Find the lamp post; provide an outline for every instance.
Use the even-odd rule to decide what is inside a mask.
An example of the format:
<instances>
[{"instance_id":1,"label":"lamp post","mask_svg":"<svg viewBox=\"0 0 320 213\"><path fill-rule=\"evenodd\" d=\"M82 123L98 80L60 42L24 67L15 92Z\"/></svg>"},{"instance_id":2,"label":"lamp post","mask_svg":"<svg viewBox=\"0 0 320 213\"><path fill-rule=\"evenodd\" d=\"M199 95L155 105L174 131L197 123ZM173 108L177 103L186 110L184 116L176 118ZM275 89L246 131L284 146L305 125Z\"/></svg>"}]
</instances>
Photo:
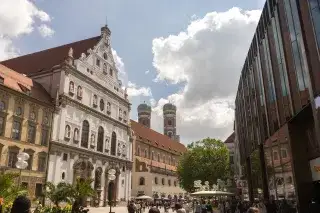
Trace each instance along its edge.
<instances>
[{"instance_id":1,"label":"lamp post","mask_svg":"<svg viewBox=\"0 0 320 213\"><path fill-rule=\"evenodd\" d=\"M19 188L21 184L21 176L22 170L27 168L28 166L28 162L26 161L30 158L29 154L25 153L26 152L22 152L18 154L17 157L18 160L15 165L20 171L19 176L19 180L18 184Z\"/></svg>"},{"instance_id":2,"label":"lamp post","mask_svg":"<svg viewBox=\"0 0 320 213\"><path fill-rule=\"evenodd\" d=\"M116 174L116 170L114 169L110 169L108 172L108 180L111 181L115 180L116 179L116 175L114 174ZM113 190L112 188L108 190L111 190L107 193L109 193L109 204L110 208L109 213L112 213L112 198ZM110 188L110 185L109 186Z\"/></svg>"}]
</instances>

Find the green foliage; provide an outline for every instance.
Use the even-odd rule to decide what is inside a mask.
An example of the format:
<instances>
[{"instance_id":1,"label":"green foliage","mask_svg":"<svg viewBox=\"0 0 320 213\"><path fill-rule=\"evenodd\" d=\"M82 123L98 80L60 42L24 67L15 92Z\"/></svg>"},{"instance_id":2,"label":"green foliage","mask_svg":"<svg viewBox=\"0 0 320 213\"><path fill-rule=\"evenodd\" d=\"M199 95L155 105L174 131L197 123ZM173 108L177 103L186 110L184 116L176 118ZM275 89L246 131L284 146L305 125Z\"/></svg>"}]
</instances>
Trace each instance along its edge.
<instances>
[{"instance_id":1,"label":"green foliage","mask_svg":"<svg viewBox=\"0 0 320 213\"><path fill-rule=\"evenodd\" d=\"M217 179L225 179L229 176L230 172L229 161L229 152L227 148L222 141L215 139L207 138L200 141L193 142L187 146L188 150L181 156L177 170L178 176L179 176L180 184L186 191L190 192L194 191L194 181L196 180L209 181L210 185L216 183Z\"/></svg>"},{"instance_id":2,"label":"green foliage","mask_svg":"<svg viewBox=\"0 0 320 213\"><path fill-rule=\"evenodd\" d=\"M16 197L20 195L25 195L27 194L27 190L22 187L19 186L14 182L18 179L19 175L20 174L14 173L3 173L5 174L0 174L0 198L3 198L5 211L8 209L10 209L13 202Z\"/></svg>"},{"instance_id":3,"label":"green foliage","mask_svg":"<svg viewBox=\"0 0 320 213\"><path fill-rule=\"evenodd\" d=\"M85 198L94 196L96 193L94 189L92 189L91 184L94 181L91 179L76 179L76 182L73 184L65 183L61 182L56 186L50 182L46 183L46 185L45 196L50 199L51 202L55 204L56 208L60 209L59 204L59 203L64 202L66 202L72 204L72 212L86 212L87 210L82 209L80 201Z\"/></svg>"}]
</instances>

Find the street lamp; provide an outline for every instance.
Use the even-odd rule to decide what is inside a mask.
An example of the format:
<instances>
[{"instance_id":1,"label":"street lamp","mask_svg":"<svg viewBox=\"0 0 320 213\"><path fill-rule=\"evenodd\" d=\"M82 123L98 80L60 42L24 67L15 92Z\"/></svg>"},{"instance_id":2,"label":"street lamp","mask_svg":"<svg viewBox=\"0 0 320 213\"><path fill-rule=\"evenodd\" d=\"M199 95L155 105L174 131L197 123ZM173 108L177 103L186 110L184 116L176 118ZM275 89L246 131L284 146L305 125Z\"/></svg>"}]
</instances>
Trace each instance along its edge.
<instances>
[{"instance_id":1,"label":"street lamp","mask_svg":"<svg viewBox=\"0 0 320 213\"><path fill-rule=\"evenodd\" d=\"M30 158L29 154L25 153L26 152L22 152L18 154L17 157L18 160L15 165L16 167L16 168L20 169L19 178L18 186L20 187L21 181L21 176L22 170L27 168L28 166L28 162L26 161Z\"/></svg>"},{"instance_id":2,"label":"street lamp","mask_svg":"<svg viewBox=\"0 0 320 213\"><path fill-rule=\"evenodd\" d=\"M114 174L116 174L116 170L114 169L110 169L108 172L108 180L111 181L115 180L116 179L116 175ZM110 188L109 190L110 190L109 193L109 204L110 208L109 213L112 213L112 195L113 191L112 190L114 189ZM110 187L110 185L108 186Z\"/></svg>"}]
</instances>

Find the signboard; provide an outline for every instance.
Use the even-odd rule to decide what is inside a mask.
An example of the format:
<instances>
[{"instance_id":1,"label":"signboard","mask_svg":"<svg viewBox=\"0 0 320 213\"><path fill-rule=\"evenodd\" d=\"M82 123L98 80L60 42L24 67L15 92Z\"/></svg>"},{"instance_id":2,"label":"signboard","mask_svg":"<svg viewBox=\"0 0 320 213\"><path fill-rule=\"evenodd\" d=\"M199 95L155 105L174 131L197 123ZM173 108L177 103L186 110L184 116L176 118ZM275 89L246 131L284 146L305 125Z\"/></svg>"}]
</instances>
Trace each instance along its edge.
<instances>
[{"instance_id":1,"label":"signboard","mask_svg":"<svg viewBox=\"0 0 320 213\"><path fill-rule=\"evenodd\" d=\"M310 167L312 175L312 177L313 181L317 181L320 180L320 157L315 159L314 159L310 161Z\"/></svg>"}]
</instances>

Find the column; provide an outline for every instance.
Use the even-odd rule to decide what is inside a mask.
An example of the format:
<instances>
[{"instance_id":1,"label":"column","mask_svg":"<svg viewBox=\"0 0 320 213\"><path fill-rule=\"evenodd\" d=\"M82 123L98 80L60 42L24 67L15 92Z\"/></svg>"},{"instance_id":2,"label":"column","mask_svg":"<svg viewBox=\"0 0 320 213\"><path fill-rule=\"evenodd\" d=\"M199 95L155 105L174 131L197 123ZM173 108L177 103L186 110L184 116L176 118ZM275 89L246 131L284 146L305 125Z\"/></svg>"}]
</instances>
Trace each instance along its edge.
<instances>
[{"instance_id":1,"label":"column","mask_svg":"<svg viewBox=\"0 0 320 213\"><path fill-rule=\"evenodd\" d=\"M61 167L60 163L61 153L60 151L56 151L55 154L56 158L55 156L55 166L53 172L53 182L54 184L58 184L60 181L60 167Z\"/></svg>"},{"instance_id":2,"label":"column","mask_svg":"<svg viewBox=\"0 0 320 213\"><path fill-rule=\"evenodd\" d=\"M99 206L103 206L104 205L105 193L105 189L106 185L105 180L106 182L105 173L105 167L103 164L102 168L101 181L101 190L102 188L100 199Z\"/></svg>"},{"instance_id":3,"label":"column","mask_svg":"<svg viewBox=\"0 0 320 213\"><path fill-rule=\"evenodd\" d=\"M69 178L67 178L69 183L72 184L73 182L74 175L73 166L75 161L74 157L75 159L75 154L71 153L69 155L69 165L67 177Z\"/></svg>"}]
</instances>

